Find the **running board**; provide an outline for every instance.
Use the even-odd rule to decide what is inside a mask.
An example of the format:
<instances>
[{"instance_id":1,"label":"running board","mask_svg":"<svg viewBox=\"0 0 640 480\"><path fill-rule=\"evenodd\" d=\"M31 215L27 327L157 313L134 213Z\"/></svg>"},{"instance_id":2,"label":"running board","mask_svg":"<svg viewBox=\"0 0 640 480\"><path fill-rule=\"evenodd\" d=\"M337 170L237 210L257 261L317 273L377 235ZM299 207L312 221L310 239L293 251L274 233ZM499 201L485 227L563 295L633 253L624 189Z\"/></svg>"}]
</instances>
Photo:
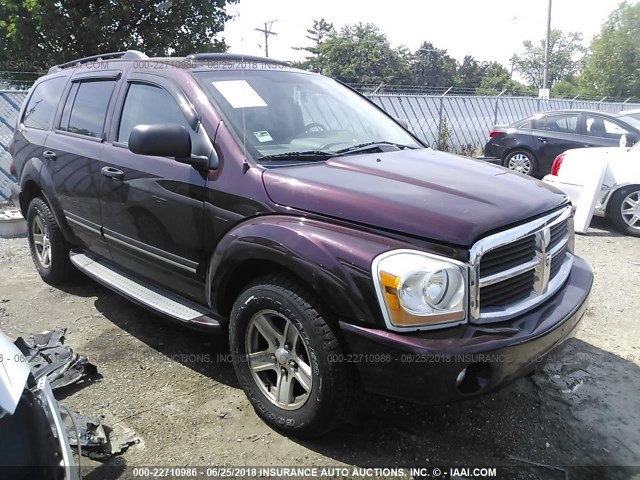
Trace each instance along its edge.
<instances>
[{"instance_id":1,"label":"running board","mask_svg":"<svg viewBox=\"0 0 640 480\"><path fill-rule=\"evenodd\" d=\"M88 253L80 251L71 251L69 255L72 263L84 273L98 282L124 296L136 303L150 310L184 323L188 326L202 330L217 330L221 328L220 322L211 317L212 312L206 308L165 289L136 278L112 265L112 264Z\"/></svg>"}]
</instances>

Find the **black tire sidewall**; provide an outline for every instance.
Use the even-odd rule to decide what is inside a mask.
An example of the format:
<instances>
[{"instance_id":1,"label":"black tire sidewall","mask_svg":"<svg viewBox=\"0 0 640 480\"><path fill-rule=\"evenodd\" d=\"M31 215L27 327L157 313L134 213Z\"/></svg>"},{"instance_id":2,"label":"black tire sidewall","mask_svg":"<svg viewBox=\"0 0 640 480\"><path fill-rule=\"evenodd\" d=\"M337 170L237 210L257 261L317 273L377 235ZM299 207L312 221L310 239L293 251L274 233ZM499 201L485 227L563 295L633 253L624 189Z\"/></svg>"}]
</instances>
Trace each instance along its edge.
<instances>
[{"instance_id":1,"label":"black tire sidewall","mask_svg":"<svg viewBox=\"0 0 640 480\"><path fill-rule=\"evenodd\" d=\"M523 149L518 149L510 152L506 155L503 162L503 166L511 171L518 173L514 170L510 169L508 165L511 158L518 154L522 154L526 155L529 159L531 164L531 169L529 173L524 175L533 177L536 175L538 166L536 157L530 151Z\"/></svg>"},{"instance_id":2,"label":"black tire sidewall","mask_svg":"<svg viewBox=\"0 0 640 480\"><path fill-rule=\"evenodd\" d=\"M322 427L333 423L330 419L334 397L337 392L331 388L333 383L332 375L337 365L330 362L329 353L325 347L322 337L318 333L306 312L282 290L272 285L258 285L245 290L236 303L231 316L232 320L230 328L230 343L236 375L243 389L260 417L273 427L303 436L315 436ZM277 407L263 394L255 383L246 360L245 338L250 319L260 310L274 310L285 316L297 329L308 350L313 374L313 386L307 402L297 410L289 411Z\"/></svg>"},{"instance_id":3,"label":"black tire sidewall","mask_svg":"<svg viewBox=\"0 0 640 480\"><path fill-rule=\"evenodd\" d=\"M70 275L70 263L68 257L69 247L62 235L57 224L54 216L49 207L43 199L39 197L32 200L28 208L27 217L28 240L31 254L34 264L40 275L46 282L51 283L59 282L64 280ZM51 248L51 264L49 268L44 267L38 259L36 254L33 233L33 226L36 216L40 217L47 231Z\"/></svg>"}]
</instances>

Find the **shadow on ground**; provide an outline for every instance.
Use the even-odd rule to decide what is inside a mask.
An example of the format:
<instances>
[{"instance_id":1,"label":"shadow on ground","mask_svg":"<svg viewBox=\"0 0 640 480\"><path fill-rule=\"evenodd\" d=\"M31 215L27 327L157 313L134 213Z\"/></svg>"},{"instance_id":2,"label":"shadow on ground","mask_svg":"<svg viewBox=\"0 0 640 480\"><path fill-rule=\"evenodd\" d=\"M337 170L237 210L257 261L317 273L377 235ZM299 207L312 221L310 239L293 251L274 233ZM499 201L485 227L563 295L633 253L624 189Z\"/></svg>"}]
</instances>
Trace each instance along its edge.
<instances>
[{"instance_id":1,"label":"shadow on ground","mask_svg":"<svg viewBox=\"0 0 640 480\"><path fill-rule=\"evenodd\" d=\"M634 363L574 338L551 359L543 369L532 377L523 379L497 392L446 406L428 407L367 395L360 413L353 421L326 437L312 441L294 441L311 450L349 465L364 466L412 466L460 464L459 460L464 459L463 465L493 465L508 470L509 478L564 478L597 479L632 479L632 470L608 468L597 470L597 466L628 466L640 464L640 434L637 427L640 423L637 394L640 383L640 369ZM229 349L226 335L203 335L152 314L95 283L69 288L69 293L98 297L94 306L113 324L135 337L155 351L221 383L238 388L231 362L192 362L183 355L228 354ZM99 337L91 341L94 346L106 349Z\"/></svg>"}]
</instances>

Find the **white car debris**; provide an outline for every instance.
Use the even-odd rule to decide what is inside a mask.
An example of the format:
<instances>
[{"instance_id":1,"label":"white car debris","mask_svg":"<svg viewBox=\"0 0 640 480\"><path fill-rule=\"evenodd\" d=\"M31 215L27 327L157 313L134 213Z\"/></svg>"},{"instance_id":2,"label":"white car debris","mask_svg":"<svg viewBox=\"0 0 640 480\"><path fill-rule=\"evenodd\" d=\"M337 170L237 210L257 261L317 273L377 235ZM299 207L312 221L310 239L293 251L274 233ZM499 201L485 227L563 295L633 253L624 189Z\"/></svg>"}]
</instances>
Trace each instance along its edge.
<instances>
[{"instance_id":1,"label":"white car debris","mask_svg":"<svg viewBox=\"0 0 640 480\"><path fill-rule=\"evenodd\" d=\"M579 209L594 204L593 214L609 218L618 230L628 235L640 236L640 143L632 148L594 148L569 150L559 155L554 162L551 173L543 178L543 182L562 190L569 196L573 205ZM593 190L596 196L595 201L584 187L594 183L594 177L599 176L603 163L605 167L604 176L600 185Z\"/></svg>"}]
</instances>

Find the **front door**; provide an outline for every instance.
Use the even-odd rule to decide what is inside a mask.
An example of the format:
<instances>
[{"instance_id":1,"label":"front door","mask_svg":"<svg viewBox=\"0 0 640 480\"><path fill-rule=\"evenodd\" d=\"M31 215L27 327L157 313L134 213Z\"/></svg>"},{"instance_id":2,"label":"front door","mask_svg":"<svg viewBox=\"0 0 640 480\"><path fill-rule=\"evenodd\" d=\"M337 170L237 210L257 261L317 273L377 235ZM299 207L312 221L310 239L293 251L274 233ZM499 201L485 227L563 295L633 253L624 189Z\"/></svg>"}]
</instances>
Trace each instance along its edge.
<instances>
[{"instance_id":1,"label":"front door","mask_svg":"<svg viewBox=\"0 0 640 480\"><path fill-rule=\"evenodd\" d=\"M621 124L612 120L596 114L587 114L585 117L585 134L582 141L588 146L601 147L616 147L620 145L620 140L623 135L628 135L630 132L624 128Z\"/></svg>"},{"instance_id":2,"label":"front door","mask_svg":"<svg viewBox=\"0 0 640 480\"><path fill-rule=\"evenodd\" d=\"M113 261L137 275L198 301L204 301L203 284L204 274L202 265L206 265L203 230L204 199L206 176L189 165L178 162L172 158L149 156L134 154L127 147L129 136L135 125L173 123L185 126L192 135L192 143L196 149L198 133L193 127L193 122L189 122L180 106L189 104L174 97L176 92L166 80L152 75L140 75L141 80L131 77L123 90L120 113L114 117L112 142L106 145L101 164L102 181L101 198L103 233L110 248Z\"/></svg>"}]
</instances>

